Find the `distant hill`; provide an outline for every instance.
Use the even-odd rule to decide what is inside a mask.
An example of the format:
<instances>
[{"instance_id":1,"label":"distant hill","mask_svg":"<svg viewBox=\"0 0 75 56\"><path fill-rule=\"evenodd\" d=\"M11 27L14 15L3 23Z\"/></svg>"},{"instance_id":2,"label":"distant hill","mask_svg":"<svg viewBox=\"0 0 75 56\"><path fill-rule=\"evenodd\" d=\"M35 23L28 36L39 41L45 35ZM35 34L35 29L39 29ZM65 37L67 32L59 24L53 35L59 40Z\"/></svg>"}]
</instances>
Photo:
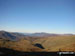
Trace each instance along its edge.
<instances>
[{"instance_id":1,"label":"distant hill","mask_svg":"<svg viewBox=\"0 0 75 56\"><path fill-rule=\"evenodd\" d=\"M12 40L15 40L17 38L14 34L4 31L0 31L0 38Z\"/></svg>"},{"instance_id":2,"label":"distant hill","mask_svg":"<svg viewBox=\"0 0 75 56\"><path fill-rule=\"evenodd\" d=\"M41 32L42 33L35 33L28 35L30 36L32 36L35 37L33 36L38 37L43 37L54 36L58 36L58 34L53 34Z\"/></svg>"},{"instance_id":3,"label":"distant hill","mask_svg":"<svg viewBox=\"0 0 75 56\"><path fill-rule=\"evenodd\" d=\"M74 34L54 34L42 32L40 33L26 33L14 32L10 32L4 31L0 31L0 38L9 38L14 39L18 37L19 38L20 37L21 38L26 36L35 37L45 37L58 36L69 36Z\"/></svg>"},{"instance_id":4,"label":"distant hill","mask_svg":"<svg viewBox=\"0 0 75 56\"><path fill-rule=\"evenodd\" d=\"M71 36L75 34L60 34L48 33L43 32L39 32L37 33L19 33L21 34L32 37L46 37L57 36Z\"/></svg>"}]
</instances>

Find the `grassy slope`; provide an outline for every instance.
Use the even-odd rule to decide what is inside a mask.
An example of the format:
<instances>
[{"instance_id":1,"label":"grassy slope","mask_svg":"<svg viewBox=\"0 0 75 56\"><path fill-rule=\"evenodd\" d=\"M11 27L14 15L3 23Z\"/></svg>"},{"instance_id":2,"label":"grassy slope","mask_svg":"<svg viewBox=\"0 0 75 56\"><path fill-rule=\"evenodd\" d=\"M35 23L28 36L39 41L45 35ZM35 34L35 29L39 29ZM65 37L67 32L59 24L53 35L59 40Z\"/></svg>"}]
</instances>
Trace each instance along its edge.
<instances>
[{"instance_id":1,"label":"grassy slope","mask_svg":"<svg viewBox=\"0 0 75 56\"><path fill-rule=\"evenodd\" d=\"M53 37L41 38L36 39L32 42L33 44L40 43L42 45L44 45L42 46L46 49L44 51L55 51L59 51L60 48L62 51L75 51L75 36L55 36L57 37ZM43 51L42 49L38 48L39 47L36 47L30 43L31 41L30 40L26 40L22 39L21 40L17 42L9 41L5 41L1 39L0 40L0 47L3 46L1 47L6 47L12 49L22 51L28 51L26 52L35 51Z\"/></svg>"},{"instance_id":2,"label":"grassy slope","mask_svg":"<svg viewBox=\"0 0 75 56\"><path fill-rule=\"evenodd\" d=\"M74 46L75 42L75 36L58 36L56 37L50 37L37 40L34 41L34 43L40 43L45 47L47 51L59 51L59 47L62 51L63 48L63 51L71 51L75 51L74 47L75 49L75 44ZM66 50L65 49L66 46ZM71 47L71 45L72 45L72 46Z\"/></svg>"},{"instance_id":3,"label":"grassy slope","mask_svg":"<svg viewBox=\"0 0 75 56\"><path fill-rule=\"evenodd\" d=\"M10 41L6 41L4 44L4 40L0 40L0 47L4 47L16 50L21 51L31 52L34 51L34 52L39 51L43 51L43 50L37 47L33 46L30 42L30 41L22 39L21 40L16 42Z\"/></svg>"}]
</instances>

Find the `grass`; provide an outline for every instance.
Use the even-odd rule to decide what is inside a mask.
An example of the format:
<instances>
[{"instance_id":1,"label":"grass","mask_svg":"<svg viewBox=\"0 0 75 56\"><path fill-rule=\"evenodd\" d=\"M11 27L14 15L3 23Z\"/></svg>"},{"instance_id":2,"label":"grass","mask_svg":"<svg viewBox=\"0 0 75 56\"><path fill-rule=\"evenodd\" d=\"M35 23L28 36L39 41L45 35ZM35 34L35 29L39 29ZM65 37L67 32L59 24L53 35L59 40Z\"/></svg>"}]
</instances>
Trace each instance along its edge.
<instances>
[{"instance_id":1,"label":"grass","mask_svg":"<svg viewBox=\"0 0 75 56\"><path fill-rule=\"evenodd\" d=\"M22 39L19 41L8 41L1 39L0 40L0 47L4 47L15 50L29 52L37 52L37 51L41 52L46 51L47 52L54 51L52 52L59 51L59 49L62 51L75 51L75 36L55 36L53 37L39 38L38 37L33 41L30 40L35 39L33 38L28 40ZM33 45L35 44L38 43L42 45L45 49L42 49L38 47L37 47ZM31 42L32 42L32 43L31 44Z\"/></svg>"}]
</instances>

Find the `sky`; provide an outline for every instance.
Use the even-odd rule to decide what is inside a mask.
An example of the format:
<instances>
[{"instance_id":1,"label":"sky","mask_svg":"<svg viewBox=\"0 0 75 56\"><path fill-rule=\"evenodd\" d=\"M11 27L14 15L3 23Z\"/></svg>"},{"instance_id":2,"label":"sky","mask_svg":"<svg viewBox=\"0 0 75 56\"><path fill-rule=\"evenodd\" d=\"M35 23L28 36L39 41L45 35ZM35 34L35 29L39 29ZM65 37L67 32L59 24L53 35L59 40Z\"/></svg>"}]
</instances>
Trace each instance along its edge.
<instances>
[{"instance_id":1,"label":"sky","mask_svg":"<svg viewBox=\"0 0 75 56\"><path fill-rule=\"evenodd\" d=\"M55 33L61 33L59 34L70 33L75 34L75 0L0 0L0 30L4 30L12 32L24 32L31 33L40 32Z\"/></svg>"}]
</instances>

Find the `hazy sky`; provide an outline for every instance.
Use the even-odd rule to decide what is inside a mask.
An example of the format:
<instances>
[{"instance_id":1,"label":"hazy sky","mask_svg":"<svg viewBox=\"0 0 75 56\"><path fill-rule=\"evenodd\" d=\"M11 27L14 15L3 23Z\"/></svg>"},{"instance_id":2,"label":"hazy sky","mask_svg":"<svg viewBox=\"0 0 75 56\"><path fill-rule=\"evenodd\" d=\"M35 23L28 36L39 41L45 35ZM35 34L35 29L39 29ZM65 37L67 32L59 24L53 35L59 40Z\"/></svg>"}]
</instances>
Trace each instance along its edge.
<instances>
[{"instance_id":1,"label":"hazy sky","mask_svg":"<svg viewBox=\"0 0 75 56\"><path fill-rule=\"evenodd\" d=\"M56 33L74 33L75 35L75 0L0 0L0 30L3 30L17 32L41 32Z\"/></svg>"}]
</instances>

